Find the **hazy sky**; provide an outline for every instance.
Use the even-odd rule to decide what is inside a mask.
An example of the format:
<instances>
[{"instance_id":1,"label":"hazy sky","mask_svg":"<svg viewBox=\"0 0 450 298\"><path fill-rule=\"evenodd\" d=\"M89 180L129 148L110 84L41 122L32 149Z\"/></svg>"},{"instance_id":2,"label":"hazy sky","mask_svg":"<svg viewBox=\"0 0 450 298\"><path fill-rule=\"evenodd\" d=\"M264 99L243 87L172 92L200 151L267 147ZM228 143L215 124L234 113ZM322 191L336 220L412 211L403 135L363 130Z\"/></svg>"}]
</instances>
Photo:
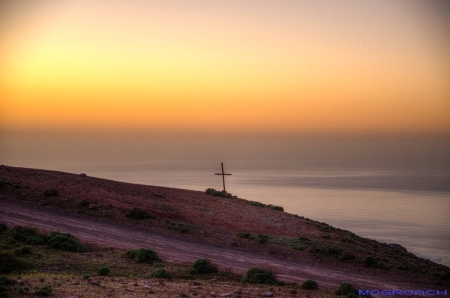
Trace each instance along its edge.
<instances>
[{"instance_id":1,"label":"hazy sky","mask_svg":"<svg viewBox=\"0 0 450 298\"><path fill-rule=\"evenodd\" d=\"M161 1L86 1L82 0L48 1L4 1L0 2L0 128L4 131L141 131L172 134L248 134L359 133L450 133L450 6L448 1L385 0L323 1L278 0L200 1L169 0Z\"/></svg>"}]
</instances>

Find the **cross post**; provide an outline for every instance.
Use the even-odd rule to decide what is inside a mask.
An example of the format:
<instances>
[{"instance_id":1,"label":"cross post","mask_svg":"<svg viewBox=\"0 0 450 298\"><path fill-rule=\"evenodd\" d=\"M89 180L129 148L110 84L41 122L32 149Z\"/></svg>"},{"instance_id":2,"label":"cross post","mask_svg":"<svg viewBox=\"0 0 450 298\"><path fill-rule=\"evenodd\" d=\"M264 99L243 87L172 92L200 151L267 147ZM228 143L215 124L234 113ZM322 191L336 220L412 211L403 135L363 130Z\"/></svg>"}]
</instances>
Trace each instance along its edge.
<instances>
[{"instance_id":1,"label":"cross post","mask_svg":"<svg viewBox=\"0 0 450 298\"><path fill-rule=\"evenodd\" d=\"M222 173L215 173L215 175L221 175L223 179L223 188L224 192L226 192L225 187L225 181L224 176L227 175L231 175L233 174L228 174L224 173L223 165L223 161L222 163L221 161Z\"/></svg>"}]
</instances>

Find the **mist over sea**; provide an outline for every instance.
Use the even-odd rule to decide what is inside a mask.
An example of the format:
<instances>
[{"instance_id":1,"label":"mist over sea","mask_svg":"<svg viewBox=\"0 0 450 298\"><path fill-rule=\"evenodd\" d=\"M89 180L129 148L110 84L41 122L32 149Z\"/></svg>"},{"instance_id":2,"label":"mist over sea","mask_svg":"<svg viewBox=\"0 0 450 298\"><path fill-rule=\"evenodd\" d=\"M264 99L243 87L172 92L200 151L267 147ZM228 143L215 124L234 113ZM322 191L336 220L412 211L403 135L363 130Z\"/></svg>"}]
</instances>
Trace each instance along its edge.
<instances>
[{"instance_id":1,"label":"mist over sea","mask_svg":"<svg viewBox=\"0 0 450 298\"><path fill-rule=\"evenodd\" d=\"M0 154L0 164L87 174L93 176L126 182L188 189L202 191L210 187L222 190L222 178L213 174L221 172L220 162L224 162L225 172L233 174L226 177L226 189L233 194L246 199L283 206L285 211L328 223L336 227L349 230L361 236L388 243L399 243L418 256L450 266L450 145L446 139L406 139L400 140L393 138L380 140L348 139L325 140L321 139L177 139L132 137L128 138L111 137L97 138L53 136L17 137L1 137Z\"/></svg>"}]
</instances>

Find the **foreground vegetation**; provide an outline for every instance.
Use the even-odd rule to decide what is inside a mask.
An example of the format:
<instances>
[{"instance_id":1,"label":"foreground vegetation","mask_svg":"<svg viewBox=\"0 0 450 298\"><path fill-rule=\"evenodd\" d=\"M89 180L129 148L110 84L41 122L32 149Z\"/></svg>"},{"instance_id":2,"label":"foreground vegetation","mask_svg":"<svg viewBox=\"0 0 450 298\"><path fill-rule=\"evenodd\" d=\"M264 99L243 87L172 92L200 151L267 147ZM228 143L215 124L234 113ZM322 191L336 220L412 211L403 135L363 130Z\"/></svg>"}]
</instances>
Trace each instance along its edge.
<instances>
[{"instance_id":1,"label":"foreground vegetation","mask_svg":"<svg viewBox=\"0 0 450 298\"><path fill-rule=\"evenodd\" d=\"M64 297L72 295L79 297L91 297L98 296L99 286L106 296L120 297L126 293L130 295L140 293L160 293L162 297L185 297L196 296L198 292L207 291L209 295L225 293L232 288L241 291L271 295L273 290L287 294L305 291L310 288L294 284L287 284L278 280L273 272L252 267L244 276L228 271L222 270L207 259L199 259L191 264L164 262L155 251L148 248L133 249L126 251L110 249L80 242L74 235L60 232L43 233L36 229L22 226L9 227L0 223L0 297L33 296L49 296ZM325 291L318 291L318 296L330 294Z\"/></svg>"}]
</instances>

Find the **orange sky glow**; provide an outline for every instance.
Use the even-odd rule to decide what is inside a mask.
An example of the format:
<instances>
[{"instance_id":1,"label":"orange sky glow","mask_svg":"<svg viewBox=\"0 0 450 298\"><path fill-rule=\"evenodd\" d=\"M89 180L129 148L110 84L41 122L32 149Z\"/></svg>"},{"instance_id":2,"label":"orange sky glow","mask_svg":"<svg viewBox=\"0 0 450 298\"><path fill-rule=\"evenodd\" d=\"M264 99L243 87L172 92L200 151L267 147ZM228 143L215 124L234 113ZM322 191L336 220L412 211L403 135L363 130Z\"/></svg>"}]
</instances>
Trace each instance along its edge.
<instances>
[{"instance_id":1,"label":"orange sky glow","mask_svg":"<svg viewBox=\"0 0 450 298\"><path fill-rule=\"evenodd\" d=\"M259 1L118 1L3 1L0 5L0 130L86 131L99 130L143 131L169 134L177 132L190 133L264 134L335 133L450 133L450 37L449 5L444 1Z\"/></svg>"}]
</instances>

